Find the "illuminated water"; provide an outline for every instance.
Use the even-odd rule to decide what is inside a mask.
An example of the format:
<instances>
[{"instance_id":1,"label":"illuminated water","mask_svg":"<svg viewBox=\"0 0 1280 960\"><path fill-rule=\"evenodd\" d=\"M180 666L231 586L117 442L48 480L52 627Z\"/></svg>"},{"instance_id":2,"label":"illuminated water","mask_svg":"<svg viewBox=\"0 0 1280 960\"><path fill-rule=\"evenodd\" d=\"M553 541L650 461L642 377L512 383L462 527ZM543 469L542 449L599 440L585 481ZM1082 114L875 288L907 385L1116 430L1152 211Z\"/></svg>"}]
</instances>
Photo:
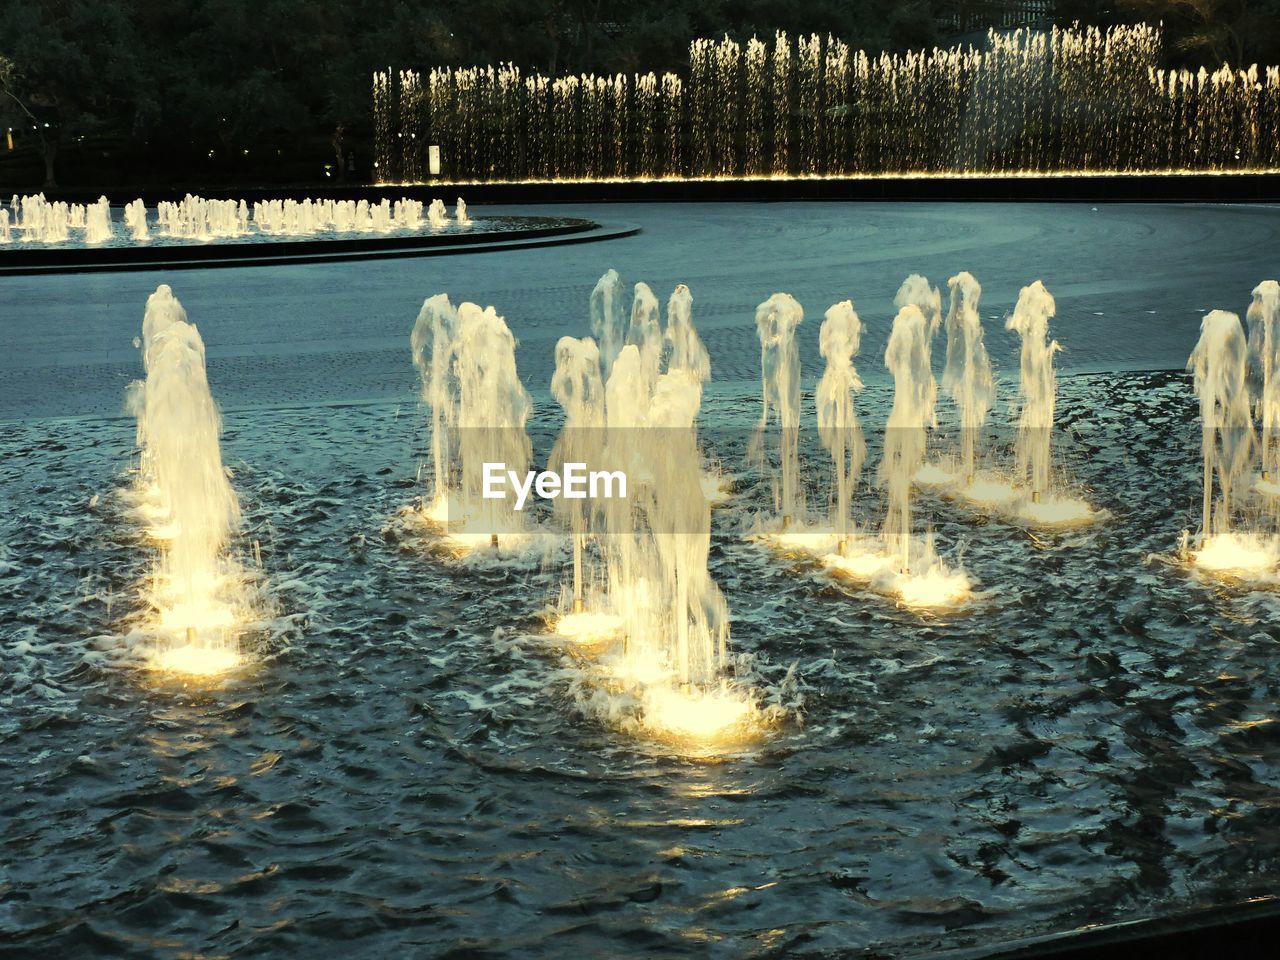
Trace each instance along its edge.
<instances>
[{"instance_id":1,"label":"illuminated water","mask_svg":"<svg viewBox=\"0 0 1280 960\"><path fill-rule=\"evenodd\" d=\"M1274 213L1252 208L865 205L854 222L843 204L795 207L629 208L647 233L616 243L451 259L449 289L506 311L532 401L533 462L544 463L563 417L549 390L558 338L585 335L591 280L614 261L664 294L685 279L712 363L698 436L735 476L735 497L713 512L708 571L730 603L733 653L752 658L751 683L786 714L763 741L721 745L709 756L633 727L594 708L591 655L547 630L569 572L567 549L553 565L471 567L441 558L425 528L400 514L424 490L430 446L405 336L425 293L422 261L183 274L175 284L208 345L208 376L226 411L221 454L241 499L241 555L258 539L271 613L241 638L247 668L211 682L146 672L124 649L154 554L126 500L136 425L120 412L121 390L141 369L130 340L157 275L14 279L5 287L9 347L0 358L0 746L0 953L42 956L432 954L452 948L498 956L828 954L866 945L902 956L1269 894L1280 879L1280 743L1274 730L1276 593L1175 562L1178 534L1200 520L1200 427L1191 378L1180 371L1210 306L1243 311L1275 245ZM857 412L868 448L864 482L879 461L893 391L878 357L891 330L893 284L912 269L945 278L964 265L977 275L999 398L984 428L985 461L1011 462L1019 343L1000 323L1029 277L1042 276L1059 301L1055 468L1112 515L1086 527L1040 530L920 488L912 506L940 544L957 545L980 593L965 610L920 612L742 537L749 516L772 509L772 479L750 469L746 446L761 409L754 305L787 283L812 315L799 329L805 371L799 472L815 510L831 495L832 461L813 425L812 389L821 372L819 310L854 296L863 325ZM858 483L849 514L863 528L883 517L882 496ZM953 450L957 417L943 399L930 450ZM1178 373L1097 372L1144 364ZM737 259L714 256L732 238Z\"/></svg>"},{"instance_id":2,"label":"illuminated water","mask_svg":"<svg viewBox=\"0 0 1280 960\"><path fill-rule=\"evenodd\" d=\"M513 65L427 68L375 73L371 91L378 182L417 183L433 178L426 163L428 146L439 146L444 177L459 182L635 179L994 174L1085 172L1272 170L1280 166L1280 143L1270 134L1280 117L1280 66L1231 64L1212 71L1166 70L1161 28L1142 24L989 32L984 41L928 50L870 54L832 36L810 35L691 41L688 70L681 73L583 74L551 78Z\"/></svg>"},{"instance_id":3,"label":"illuminated water","mask_svg":"<svg viewBox=\"0 0 1280 960\"><path fill-rule=\"evenodd\" d=\"M140 198L129 202L114 213L106 197L89 205L46 200L43 194L20 197L14 194L7 206L0 202L0 251L17 248L26 249L79 247L112 248L143 244L158 247L190 244L247 243L380 237L406 237L504 231L531 224L491 217L472 218L460 197L452 217L438 198L428 206L409 198L376 200L293 199L256 201L251 205L243 200L215 200L189 195L177 202L162 201L150 211Z\"/></svg>"},{"instance_id":4,"label":"illuminated water","mask_svg":"<svg viewBox=\"0 0 1280 960\"><path fill-rule=\"evenodd\" d=\"M1280 745L1272 728L1275 595L1227 590L1148 559L1199 509L1195 403L1181 374L1064 377L1058 413L1080 438L1067 462L1116 517L1109 523L1034 541L1004 522L979 523L933 498L922 501L941 539L967 539L966 566L982 583L1000 585L979 613L922 617L839 587L807 563L783 564L732 534L740 507L716 512L710 567L734 607L734 649L759 656L761 681L778 687L794 662L804 696L804 715L730 763L688 762L658 742L619 733L579 706L580 662L545 635L539 611L559 593L561 570L466 570L424 561L421 533L393 519L416 488L413 466L422 431L411 404L367 404L227 415L224 447L242 495L245 529L260 538L279 607L296 615L247 646L261 658L248 670L212 686L183 686L108 665L130 587L147 567L118 491L134 432L128 419L75 420L50 444L48 421L8 427L0 476L17 509L5 514L0 584L9 631L0 683L0 777L6 786L0 837L10 855L0 909L1 942L31 952L103 957L121 949L339 953L357 935L363 948L433 951L460 944L497 953L730 956L785 944L810 953L872 943L912 950L1132 917L1273 890L1280 868L1274 836ZM710 395L707 411L750 425L759 402L750 389ZM883 423L889 395L872 386L859 401L866 421ZM761 477L745 485L748 503L769 497ZM813 464L827 455L809 438Z\"/></svg>"}]
</instances>

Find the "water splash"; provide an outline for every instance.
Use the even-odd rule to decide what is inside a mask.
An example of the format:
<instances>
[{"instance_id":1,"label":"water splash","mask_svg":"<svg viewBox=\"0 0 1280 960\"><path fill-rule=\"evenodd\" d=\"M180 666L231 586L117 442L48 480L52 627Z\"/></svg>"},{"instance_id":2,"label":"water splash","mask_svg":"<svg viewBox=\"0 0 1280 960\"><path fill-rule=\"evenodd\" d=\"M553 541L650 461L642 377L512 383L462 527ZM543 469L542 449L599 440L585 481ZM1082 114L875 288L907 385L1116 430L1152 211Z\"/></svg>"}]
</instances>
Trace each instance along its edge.
<instances>
[{"instance_id":1,"label":"water splash","mask_svg":"<svg viewBox=\"0 0 1280 960\"><path fill-rule=\"evenodd\" d=\"M599 350L592 338L578 339L566 336L558 341L555 352L555 367L550 390L565 412L564 426L549 458L548 469L563 473L566 462L582 463L597 469L603 462L605 415L605 388L601 377ZM621 619L601 609L598 597L589 609L584 573L586 543L590 518L582 500L561 498L555 501L556 513L567 516L572 546L572 587L568 605L562 602L555 628L557 633L586 643L611 638L621 627Z\"/></svg>"},{"instance_id":2,"label":"water splash","mask_svg":"<svg viewBox=\"0 0 1280 960\"><path fill-rule=\"evenodd\" d=\"M1246 338L1237 314L1215 309L1203 318L1199 340L1188 362L1200 406L1203 477L1201 543L1212 536L1231 532L1235 493L1250 464L1253 447L1252 419L1247 384L1248 355ZM1215 505L1214 490L1215 477L1220 496Z\"/></svg>"},{"instance_id":3,"label":"water splash","mask_svg":"<svg viewBox=\"0 0 1280 960\"><path fill-rule=\"evenodd\" d=\"M640 353L642 369L651 389L655 386L661 369L663 352L663 335L658 301L646 283L639 282L634 285L633 303L626 338L628 344L636 346Z\"/></svg>"},{"instance_id":4,"label":"water splash","mask_svg":"<svg viewBox=\"0 0 1280 960\"><path fill-rule=\"evenodd\" d=\"M851 301L846 300L829 307L820 330L819 349L827 364L815 395L819 436L823 445L831 454L834 472L832 522L840 544L845 545L850 531L850 507L853 487L861 471L866 453L866 446L855 409L854 396L864 388L852 360L859 352L862 326Z\"/></svg>"},{"instance_id":5,"label":"water splash","mask_svg":"<svg viewBox=\"0 0 1280 960\"><path fill-rule=\"evenodd\" d=\"M524 428L532 406L516 372L514 336L494 308L464 302L455 309L443 293L425 301L411 335L411 347L422 384L421 398L431 411L432 490L426 518L445 524L450 544L465 551L486 545L509 551L527 547L522 516L513 498L484 498L484 463L500 463L523 477L531 458L531 445Z\"/></svg>"},{"instance_id":6,"label":"water splash","mask_svg":"<svg viewBox=\"0 0 1280 960\"><path fill-rule=\"evenodd\" d=\"M1259 389L1257 409L1260 432L1261 476L1258 487L1262 492L1272 495L1280 495L1280 282L1269 280L1259 284L1252 292L1252 301L1247 312L1250 352Z\"/></svg>"},{"instance_id":7,"label":"water splash","mask_svg":"<svg viewBox=\"0 0 1280 960\"><path fill-rule=\"evenodd\" d=\"M610 376L613 364L624 343L624 328L621 281L616 269L609 269L597 282L591 293L589 303L591 332L599 346L602 372L606 380Z\"/></svg>"},{"instance_id":8,"label":"water splash","mask_svg":"<svg viewBox=\"0 0 1280 960\"><path fill-rule=\"evenodd\" d=\"M774 499L777 515L784 529L794 519L801 519L804 509L803 492L800 486L798 455L798 435L800 423L800 386L801 366L795 331L803 319L803 308L787 293L776 293L756 308L756 325L761 348L762 412L752 443L754 459L763 464L765 455L765 438L771 424L776 423L778 440L779 480Z\"/></svg>"},{"instance_id":9,"label":"water splash","mask_svg":"<svg viewBox=\"0 0 1280 960\"><path fill-rule=\"evenodd\" d=\"M934 424L937 388L930 366L930 323L916 304L908 303L899 310L894 320L885 356L885 364L894 377L894 399L886 429L884 455L878 476L888 490L888 509L883 531L887 549L895 552L900 559L900 571L906 574L911 568L912 521L911 516L912 480L924 462L927 428Z\"/></svg>"},{"instance_id":10,"label":"water splash","mask_svg":"<svg viewBox=\"0 0 1280 960\"><path fill-rule=\"evenodd\" d=\"M1054 299L1039 280L1021 289L1014 312L1006 323L1006 329L1016 332L1021 340L1020 365L1020 411L1017 444L1017 473L1023 483L1029 486L1033 500L1040 500L1049 491L1051 463L1051 439L1057 388L1053 357L1061 348L1057 340L1048 340L1048 323L1057 310Z\"/></svg>"},{"instance_id":11,"label":"water splash","mask_svg":"<svg viewBox=\"0 0 1280 960\"><path fill-rule=\"evenodd\" d=\"M151 533L160 546L160 558L148 595L155 612L153 628L162 641L154 662L163 668L201 673L220 672L240 662L234 627L244 619L243 573L227 548L239 525L239 502L222 461L219 439L222 421L207 382L204 342L169 287L161 284L148 299L142 327L142 353L146 379L130 385L129 406L136 417L141 463L138 485L142 513L151 521Z\"/></svg>"},{"instance_id":12,"label":"water splash","mask_svg":"<svg viewBox=\"0 0 1280 960\"><path fill-rule=\"evenodd\" d=\"M995 391L991 365L985 345L979 305L981 287L975 278L966 271L949 278L950 302L946 318L947 344L946 362L942 379L942 389L955 401L960 417L960 442L959 473L967 485L973 482L977 471L976 446L995 398Z\"/></svg>"}]
</instances>

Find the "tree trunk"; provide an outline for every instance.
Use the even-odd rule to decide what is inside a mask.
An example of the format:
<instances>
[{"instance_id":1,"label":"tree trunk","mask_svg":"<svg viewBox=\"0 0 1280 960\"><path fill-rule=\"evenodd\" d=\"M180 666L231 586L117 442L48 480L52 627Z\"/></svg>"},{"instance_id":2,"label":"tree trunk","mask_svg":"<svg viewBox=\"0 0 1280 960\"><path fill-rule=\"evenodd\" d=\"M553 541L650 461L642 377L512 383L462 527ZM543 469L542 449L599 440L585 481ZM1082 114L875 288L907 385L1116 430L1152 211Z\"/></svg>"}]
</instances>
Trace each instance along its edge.
<instances>
[{"instance_id":1,"label":"tree trunk","mask_svg":"<svg viewBox=\"0 0 1280 960\"><path fill-rule=\"evenodd\" d=\"M58 150L58 142L41 133L41 146L45 169L44 189L56 189L58 185L56 179L54 165Z\"/></svg>"},{"instance_id":2,"label":"tree trunk","mask_svg":"<svg viewBox=\"0 0 1280 960\"><path fill-rule=\"evenodd\" d=\"M339 124L334 129L331 136L331 145L334 151L337 167L337 181L345 181L346 175L346 165L343 147L345 129L344 125Z\"/></svg>"}]
</instances>

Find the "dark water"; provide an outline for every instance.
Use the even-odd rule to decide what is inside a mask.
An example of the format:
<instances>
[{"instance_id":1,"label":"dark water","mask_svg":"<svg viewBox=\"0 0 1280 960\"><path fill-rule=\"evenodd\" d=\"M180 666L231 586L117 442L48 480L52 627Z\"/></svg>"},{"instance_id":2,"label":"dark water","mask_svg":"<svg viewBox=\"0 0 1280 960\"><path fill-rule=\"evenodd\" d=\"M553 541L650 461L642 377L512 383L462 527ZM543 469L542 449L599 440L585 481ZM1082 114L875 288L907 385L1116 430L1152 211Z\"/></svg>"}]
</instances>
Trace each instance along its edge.
<instances>
[{"instance_id":1,"label":"dark water","mask_svg":"<svg viewBox=\"0 0 1280 960\"><path fill-rule=\"evenodd\" d=\"M149 557L122 504L134 431L129 420L30 421L5 427L0 572L0 956L291 956L821 956L864 947L899 957L1273 893L1280 871L1280 725L1275 724L1277 596L1199 580L1150 554L1170 554L1198 507L1197 433L1189 387L1180 375L1070 376L1061 383L1059 463L1113 518L1078 532L1037 535L924 495L920 514L987 593L964 612L929 617L907 611L733 535L758 487L717 515L712 567L734 614L732 647L753 661L752 683L775 691L794 664L803 703L755 746L725 757L692 759L609 726L583 705L579 663L540 632L540 613L558 592L561 569L470 569L442 564L395 514L413 499L423 432L414 406L383 403L228 414L224 447L245 507L245 543L259 539L273 619L245 640L255 662L241 674L212 684L161 679L131 663L125 636ZM754 416L754 390L718 388L707 401L707 420ZM872 436L883 426L887 393L876 387L862 404ZM827 467L816 451L803 465L815 484ZM863 486L857 508L874 518L877 498Z\"/></svg>"}]
</instances>

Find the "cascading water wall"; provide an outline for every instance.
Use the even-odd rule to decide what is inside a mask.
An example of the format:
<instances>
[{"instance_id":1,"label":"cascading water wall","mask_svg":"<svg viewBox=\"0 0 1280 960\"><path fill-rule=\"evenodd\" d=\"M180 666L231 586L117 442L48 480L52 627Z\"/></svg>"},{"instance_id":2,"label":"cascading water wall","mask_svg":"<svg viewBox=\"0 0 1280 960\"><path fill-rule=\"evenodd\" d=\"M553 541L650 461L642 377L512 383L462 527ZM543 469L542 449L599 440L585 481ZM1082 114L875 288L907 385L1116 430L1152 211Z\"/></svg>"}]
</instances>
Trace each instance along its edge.
<instances>
[{"instance_id":1,"label":"cascading water wall","mask_svg":"<svg viewBox=\"0 0 1280 960\"><path fill-rule=\"evenodd\" d=\"M1039 280L1030 285L1022 288L1013 315L1006 321L1006 329L1016 332L1021 338L1020 371L1020 398L1021 406L1017 443L1017 472L1022 483L1028 486L1033 501L1038 501L1050 490L1051 436L1056 398L1056 376L1052 358L1061 348L1057 341L1048 339L1048 322L1056 313L1055 300Z\"/></svg>"},{"instance_id":2,"label":"cascading water wall","mask_svg":"<svg viewBox=\"0 0 1280 960\"><path fill-rule=\"evenodd\" d=\"M775 505L784 528L794 519L800 519L804 510L803 493L800 487L798 459L798 434L800 422L800 385L801 367L795 329L803 321L803 309L795 299L784 293L776 293L757 307L756 322L761 348L762 394L762 413L752 445L756 458L764 464L764 440L771 423L777 422L779 441L780 481L774 495Z\"/></svg>"},{"instance_id":3,"label":"cascading water wall","mask_svg":"<svg viewBox=\"0 0 1280 960\"><path fill-rule=\"evenodd\" d=\"M1280 284L1273 280L1261 282L1253 291L1251 303L1247 312L1250 354L1258 391L1257 414L1260 430L1262 477L1261 488L1272 495L1280 493Z\"/></svg>"},{"instance_id":4,"label":"cascading water wall","mask_svg":"<svg viewBox=\"0 0 1280 960\"><path fill-rule=\"evenodd\" d=\"M1237 314L1215 309L1203 318L1199 340L1189 359L1188 368L1193 374L1195 391L1199 399L1202 433L1203 484L1201 545L1216 536L1230 534L1232 527L1233 494L1250 466L1253 443L1252 421L1247 382L1248 355L1246 338ZM1214 492L1215 475L1220 496L1215 507Z\"/></svg>"},{"instance_id":5,"label":"cascading water wall","mask_svg":"<svg viewBox=\"0 0 1280 960\"><path fill-rule=\"evenodd\" d=\"M204 341L167 285L160 285L147 301L141 345L146 378L130 387L129 406L137 417L144 509L154 521L153 534L162 546L150 600L157 612L159 632L170 642L158 661L164 665L197 672L213 672L227 668L239 659L231 629L240 617L237 591L243 574L227 550L239 523L239 503L222 462L219 439L222 422L206 377Z\"/></svg>"},{"instance_id":6,"label":"cascading water wall","mask_svg":"<svg viewBox=\"0 0 1280 960\"><path fill-rule=\"evenodd\" d=\"M992 369L985 345L979 305L981 286L971 274L963 271L949 279L950 301L946 319L947 342L946 361L941 383L943 389L953 400L958 408L960 420L960 475L963 483L971 483L976 473L976 446L995 397L995 391Z\"/></svg>"},{"instance_id":7,"label":"cascading water wall","mask_svg":"<svg viewBox=\"0 0 1280 960\"><path fill-rule=\"evenodd\" d=\"M457 312L446 294L439 294L425 300L411 334L411 346L413 361L419 372L421 383L420 398L430 411L430 443L432 474L428 515L441 522L449 519L452 509L461 509L461 504L449 505L450 490L456 486L457 478L453 457L457 442L458 412L458 391L453 369L453 362L458 323Z\"/></svg>"},{"instance_id":8,"label":"cascading water wall","mask_svg":"<svg viewBox=\"0 0 1280 960\"><path fill-rule=\"evenodd\" d=\"M900 572L909 573L912 525L911 512L912 480L924 462L927 428L934 424L937 388L929 363L930 323L917 305L909 302L899 310L894 320L885 355L885 364L894 379L894 398L886 429L883 458L879 470L880 481L888 488L888 507L883 532L886 549L898 555Z\"/></svg>"},{"instance_id":9,"label":"cascading water wall","mask_svg":"<svg viewBox=\"0 0 1280 960\"><path fill-rule=\"evenodd\" d=\"M614 362L624 344L624 326L621 281L616 270L609 269L598 281L591 293L589 302L591 330L600 350L602 372L607 382Z\"/></svg>"},{"instance_id":10,"label":"cascading water wall","mask_svg":"<svg viewBox=\"0 0 1280 960\"><path fill-rule=\"evenodd\" d=\"M661 371L663 340L658 301L647 284L638 281L635 285L632 308L626 338L626 344L636 346L640 354L641 366L650 389L654 387Z\"/></svg>"},{"instance_id":11,"label":"cascading water wall","mask_svg":"<svg viewBox=\"0 0 1280 960\"><path fill-rule=\"evenodd\" d=\"M777 31L771 61L770 81L771 105L770 118L773 135L771 172L775 175L788 175L791 171L791 146L790 142L792 67L791 45L789 37L782 31Z\"/></svg>"},{"instance_id":12,"label":"cascading water wall","mask_svg":"<svg viewBox=\"0 0 1280 960\"><path fill-rule=\"evenodd\" d=\"M566 336L558 341L555 350L555 369L551 383L551 392L566 414L561 434L551 452L548 469L564 475L564 465L571 462L585 464L588 470L600 469L604 444L605 412L605 390L601 375L599 349L591 338L578 339ZM572 542L573 559L572 614L581 614L585 611L584 599L583 552L588 529L588 519L582 499L562 498L554 500L557 513L567 513Z\"/></svg>"},{"instance_id":13,"label":"cascading water wall","mask_svg":"<svg viewBox=\"0 0 1280 960\"><path fill-rule=\"evenodd\" d=\"M744 103L743 111L744 115L743 131L744 139L744 173L748 176L761 176L767 172L767 147L765 135L766 101L768 89L769 64L767 46L753 35L747 43L745 52Z\"/></svg>"},{"instance_id":14,"label":"cascading water wall","mask_svg":"<svg viewBox=\"0 0 1280 960\"><path fill-rule=\"evenodd\" d=\"M846 300L829 307L820 330L819 349L827 364L815 394L819 439L832 456L835 477L833 493L832 520L842 551L846 546L849 533L851 493L866 456L866 447L855 409L854 398L864 387L852 361L860 349L861 323L851 301Z\"/></svg>"}]
</instances>

